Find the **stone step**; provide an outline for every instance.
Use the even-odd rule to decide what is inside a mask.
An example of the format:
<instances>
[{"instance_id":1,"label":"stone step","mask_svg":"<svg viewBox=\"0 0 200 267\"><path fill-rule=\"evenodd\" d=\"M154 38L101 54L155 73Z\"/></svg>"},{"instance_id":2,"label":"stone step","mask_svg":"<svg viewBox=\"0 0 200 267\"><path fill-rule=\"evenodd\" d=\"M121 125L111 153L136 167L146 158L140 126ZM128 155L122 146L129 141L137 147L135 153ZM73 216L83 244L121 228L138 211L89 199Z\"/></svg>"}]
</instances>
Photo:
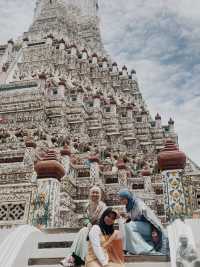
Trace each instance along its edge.
<instances>
[{"instance_id":1,"label":"stone step","mask_svg":"<svg viewBox=\"0 0 200 267\"><path fill-rule=\"evenodd\" d=\"M169 256L163 255L133 255L129 256L125 256L125 262L129 263L138 262L136 263L142 262L140 263L147 262L155 262L153 263L160 262L158 263L165 262L169 262L170 260Z\"/></svg>"},{"instance_id":2,"label":"stone step","mask_svg":"<svg viewBox=\"0 0 200 267\"><path fill-rule=\"evenodd\" d=\"M38 243L49 243L54 242L52 243L57 242L73 242L74 238L75 240L76 234L77 233L68 233L64 232L62 233L52 234L42 233L38 238Z\"/></svg>"},{"instance_id":3,"label":"stone step","mask_svg":"<svg viewBox=\"0 0 200 267\"><path fill-rule=\"evenodd\" d=\"M125 258L125 262L130 264L137 263L154 263L155 266L155 263L169 263L169 257L165 256L151 255L133 255L131 256L126 256ZM30 258L28 262L28 266L35 266L42 265L40 266L48 265L50 266L58 264L64 258L60 257L57 257L53 258Z\"/></svg>"},{"instance_id":4,"label":"stone step","mask_svg":"<svg viewBox=\"0 0 200 267\"><path fill-rule=\"evenodd\" d=\"M56 242L39 242L38 247L38 249L43 249L58 248L67 248L71 247L71 246L73 242L71 241L58 241Z\"/></svg>"},{"instance_id":5,"label":"stone step","mask_svg":"<svg viewBox=\"0 0 200 267\"><path fill-rule=\"evenodd\" d=\"M44 229L40 230L44 233L51 234L56 234L71 233L76 233L81 229L79 228L46 228L48 229Z\"/></svg>"},{"instance_id":6,"label":"stone step","mask_svg":"<svg viewBox=\"0 0 200 267\"><path fill-rule=\"evenodd\" d=\"M30 258L50 258L48 257L57 258L63 258L65 256L70 254L70 248L55 248L53 249L40 249L33 252L32 253L30 256Z\"/></svg>"},{"instance_id":7,"label":"stone step","mask_svg":"<svg viewBox=\"0 0 200 267\"><path fill-rule=\"evenodd\" d=\"M162 263L156 262L158 263L150 262L146 262L142 263L126 263L125 266L128 267L170 267L170 263ZM48 266L55 267L62 267L61 265L57 264L55 265L37 265L37 267L50 267Z\"/></svg>"}]
</instances>

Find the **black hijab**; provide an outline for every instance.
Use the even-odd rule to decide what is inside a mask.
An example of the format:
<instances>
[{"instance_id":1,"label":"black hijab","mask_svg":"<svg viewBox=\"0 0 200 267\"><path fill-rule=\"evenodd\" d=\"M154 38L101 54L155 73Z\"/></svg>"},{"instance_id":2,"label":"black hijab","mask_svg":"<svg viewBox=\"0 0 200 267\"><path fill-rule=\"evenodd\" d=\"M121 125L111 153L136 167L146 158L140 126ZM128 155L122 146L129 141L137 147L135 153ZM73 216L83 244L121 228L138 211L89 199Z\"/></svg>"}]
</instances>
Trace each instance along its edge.
<instances>
[{"instance_id":1,"label":"black hijab","mask_svg":"<svg viewBox=\"0 0 200 267\"><path fill-rule=\"evenodd\" d=\"M99 221L99 226L103 235L112 235L114 231L114 225L106 225L104 221L105 217L112 213L113 214L114 214L117 219L117 213L111 208L107 208L103 213Z\"/></svg>"}]
</instances>

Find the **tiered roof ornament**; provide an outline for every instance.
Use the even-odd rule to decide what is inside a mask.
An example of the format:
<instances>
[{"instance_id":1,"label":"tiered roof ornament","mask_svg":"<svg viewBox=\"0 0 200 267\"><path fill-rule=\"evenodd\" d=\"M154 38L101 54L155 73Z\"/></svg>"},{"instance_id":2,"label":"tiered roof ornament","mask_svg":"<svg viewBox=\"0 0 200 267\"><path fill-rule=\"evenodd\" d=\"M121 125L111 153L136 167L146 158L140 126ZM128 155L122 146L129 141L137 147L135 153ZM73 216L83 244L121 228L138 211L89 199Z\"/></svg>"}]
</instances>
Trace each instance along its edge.
<instances>
[{"instance_id":1,"label":"tiered roof ornament","mask_svg":"<svg viewBox=\"0 0 200 267\"><path fill-rule=\"evenodd\" d=\"M45 154L35 165L35 170L37 174L38 179L45 178L55 178L59 180L65 175L65 170L61 163L58 161L56 153L54 150L48 150Z\"/></svg>"},{"instance_id":2,"label":"tiered roof ornament","mask_svg":"<svg viewBox=\"0 0 200 267\"><path fill-rule=\"evenodd\" d=\"M185 169L186 160L186 156L184 152L180 151L175 143L170 139L168 139L165 144L165 145L164 149L160 152L158 156L158 160L159 168L162 170Z\"/></svg>"}]
</instances>

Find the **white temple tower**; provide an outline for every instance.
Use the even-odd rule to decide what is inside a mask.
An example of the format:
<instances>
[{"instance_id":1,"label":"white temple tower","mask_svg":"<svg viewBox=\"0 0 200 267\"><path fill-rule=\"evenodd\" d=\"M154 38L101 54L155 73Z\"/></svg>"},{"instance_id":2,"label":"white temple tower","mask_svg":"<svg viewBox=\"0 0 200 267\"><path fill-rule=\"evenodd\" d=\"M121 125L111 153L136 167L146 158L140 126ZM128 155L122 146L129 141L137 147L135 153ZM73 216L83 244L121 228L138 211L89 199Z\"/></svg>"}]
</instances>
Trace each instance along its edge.
<instances>
[{"instance_id":1,"label":"white temple tower","mask_svg":"<svg viewBox=\"0 0 200 267\"><path fill-rule=\"evenodd\" d=\"M163 222L171 216L166 216L166 195L163 191L163 175L157 161L157 156L164 147L167 137L177 142L177 137L174 127L174 121L170 120L168 125L163 125L159 113L154 120L148 110L140 90L135 69L131 73L125 65L121 70L119 65L106 56L102 42L99 24L97 0L37 0L33 22L28 31L23 35L21 43L9 40L7 44L0 46L0 228L32 222L32 214L39 214L38 210L40 205L49 206L44 227L61 227L80 226L84 208L87 202L90 185L99 184L103 188L107 205L116 206L120 203L116 193L124 186L133 191L149 205L153 208ZM187 165L181 177L176 180L183 182L185 190L189 188L185 202L187 207L192 206L192 212L200 209L200 169L187 158ZM49 168L45 159L49 151L54 151L56 156L51 155L50 166L54 166L53 172L49 173ZM32 141L26 143L27 135ZM26 150L27 146L35 149ZM38 166L42 167L42 175ZM171 199L167 198L169 205Z\"/></svg>"}]
</instances>

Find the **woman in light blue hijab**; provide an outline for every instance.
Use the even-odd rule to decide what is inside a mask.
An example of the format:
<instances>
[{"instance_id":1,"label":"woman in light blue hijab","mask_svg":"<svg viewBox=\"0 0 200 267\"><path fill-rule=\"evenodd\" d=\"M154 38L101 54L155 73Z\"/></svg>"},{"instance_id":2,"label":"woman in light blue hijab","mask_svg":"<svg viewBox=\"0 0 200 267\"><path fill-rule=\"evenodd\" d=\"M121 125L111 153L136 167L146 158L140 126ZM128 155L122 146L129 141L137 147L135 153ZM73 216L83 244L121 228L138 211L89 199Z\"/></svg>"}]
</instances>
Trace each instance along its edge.
<instances>
[{"instance_id":1,"label":"woman in light blue hijab","mask_svg":"<svg viewBox=\"0 0 200 267\"><path fill-rule=\"evenodd\" d=\"M164 244L166 240L164 230L161 223L152 210L146 206L144 202L133 194L127 189L122 189L119 193L120 201L123 206L124 204L126 208L127 218L125 225L124 223L125 239L125 250L132 254L147 254L159 252L163 254L167 254L167 248ZM155 233L157 233L158 237L157 239L154 238ZM155 244L154 240L156 240L156 244Z\"/></svg>"}]
</instances>

